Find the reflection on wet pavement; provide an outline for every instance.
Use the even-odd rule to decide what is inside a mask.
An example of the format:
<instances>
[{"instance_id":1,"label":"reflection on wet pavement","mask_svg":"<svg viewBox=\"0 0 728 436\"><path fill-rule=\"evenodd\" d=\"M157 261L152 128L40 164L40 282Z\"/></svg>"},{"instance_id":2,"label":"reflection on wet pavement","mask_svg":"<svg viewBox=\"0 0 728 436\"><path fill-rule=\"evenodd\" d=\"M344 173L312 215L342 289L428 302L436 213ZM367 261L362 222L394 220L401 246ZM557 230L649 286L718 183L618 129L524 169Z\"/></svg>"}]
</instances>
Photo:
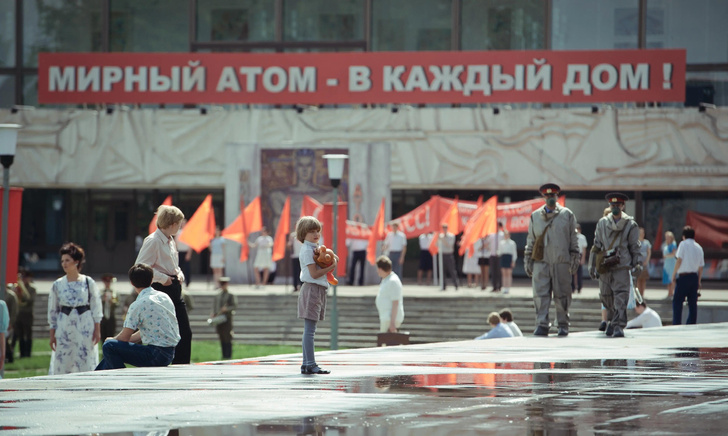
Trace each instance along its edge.
<instances>
[{"instance_id":1,"label":"reflection on wet pavement","mask_svg":"<svg viewBox=\"0 0 728 436\"><path fill-rule=\"evenodd\" d=\"M709 339L696 340L695 328L682 336L674 328L668 345L655 333L643 332L623 341L603 341L587 335L566 341L535 338L505 340L423 345L320 353L320 361L335 370L330 376L302 376L296 373L301 356L278 356L244 361L178 367L116 371L103 378L98 373L78 374L68 377L43 377L43 383L2 381L0 395L0 426L0 434L52 434L50 426L29 424L27 417L61 407L58 416L76 410L80 420L91 419L80 411L94 410L104 417L72 432L122 435L142 431L157 434L201 435L253 434L392 435L429 434L612 434L629 433L671 435L694 434L725 434L725 418L728 414L728 348L722 348L728 325L702 329ZM125 421L115 417L134 407L139 419ZM68 398L73 398L73 404L63 407ZM26 422L18 418L26 412ZM524 360L537 355L540 359Z\"/></svg>"}]
</instances>

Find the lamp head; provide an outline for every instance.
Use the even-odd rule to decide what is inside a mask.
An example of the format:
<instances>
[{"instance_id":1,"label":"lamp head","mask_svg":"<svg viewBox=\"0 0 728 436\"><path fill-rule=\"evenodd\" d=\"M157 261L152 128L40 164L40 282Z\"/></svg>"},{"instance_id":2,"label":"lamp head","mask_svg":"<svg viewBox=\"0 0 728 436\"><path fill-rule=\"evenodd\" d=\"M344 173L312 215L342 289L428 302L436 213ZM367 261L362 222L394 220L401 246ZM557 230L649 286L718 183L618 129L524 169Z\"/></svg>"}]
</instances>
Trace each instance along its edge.
<instances>
[{"instance_id":1,"label":"lamp head","mask_svg":"<svg viewBox=\"0 0 728 436\"><path fill-rule=\"evenodd\" d=\"M0 124L0 158L4 167L7 168L12 165L14 157L16 153L17 137L18 130L23 126L16 124Z\"/></svg>"},{"instance_id":2,"label":"lamp head","mask_svg":"<svg viewBox=\"0 0 728 436\"><path fill-rule=\"evenodd\" d=\"M348 155L342 154L327 154L322 157L327 161L328 174L332 187L336 188L338 187L343 176L345 160L348 159Z\"/></svg>"}]
</instances>

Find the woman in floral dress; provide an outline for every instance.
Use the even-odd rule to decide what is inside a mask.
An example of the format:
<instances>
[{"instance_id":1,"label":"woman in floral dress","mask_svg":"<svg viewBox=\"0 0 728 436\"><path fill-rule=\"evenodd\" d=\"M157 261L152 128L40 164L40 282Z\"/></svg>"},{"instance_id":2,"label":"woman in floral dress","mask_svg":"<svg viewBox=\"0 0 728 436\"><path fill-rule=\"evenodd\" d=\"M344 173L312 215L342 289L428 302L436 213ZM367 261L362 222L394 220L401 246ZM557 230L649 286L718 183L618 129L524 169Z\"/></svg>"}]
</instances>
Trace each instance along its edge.
<instances>
[{"instance_id":1,"label":"woman in floral dress","mask_svg":"<svg viewBox=\"0 0 728 436\"><path fill-rule=\"evenodd\" d=\"M97 345L100 339L100 322L103 316L101 300L95 282L89 277L79 273L85 259L84 249L73 243L68 243L63 245L60 251L61 257L61 265L66 275L55 281L50 292L48 302L48 320L50 327L50 344L52 353L49 371L50 375L89 371L93 371L99 362L98 349Z\"/></svg>"}]
</instances>

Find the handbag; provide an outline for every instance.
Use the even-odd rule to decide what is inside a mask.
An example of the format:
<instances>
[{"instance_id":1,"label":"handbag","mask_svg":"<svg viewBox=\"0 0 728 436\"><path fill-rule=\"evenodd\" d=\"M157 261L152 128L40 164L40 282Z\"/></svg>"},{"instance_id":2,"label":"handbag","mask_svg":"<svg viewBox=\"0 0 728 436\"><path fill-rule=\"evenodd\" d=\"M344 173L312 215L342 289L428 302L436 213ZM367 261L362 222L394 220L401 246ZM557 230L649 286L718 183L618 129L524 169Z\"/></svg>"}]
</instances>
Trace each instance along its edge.
<instances>
[{"instance_id":1,"label":"handbag","mask_svg":"<svg viewBox=\"0 0 728 436\"><path fill-rule=\"evenodd\" d=\"M612 248L619 235L620 245L624 228L614 235L610 244L607 250L603 250L596 254L596 258L597 272L600 274L605 274L613 267L619 265L621 260L618 248Z\"/></svg>"},{"instance_id":2,"label":"handbag","mask_svg":"<svg viewBox=\"0 0 728 436\"><path fill-rule=\"evenodd\" d=\"M531 255L531 259L535 261L542 261L544 256L545 243L544 238L545 240L545 235L550 226L552 225L554 218L552 218L548 225L545 227L543 232L536 238Z\"/></svg>"}]
</instances>

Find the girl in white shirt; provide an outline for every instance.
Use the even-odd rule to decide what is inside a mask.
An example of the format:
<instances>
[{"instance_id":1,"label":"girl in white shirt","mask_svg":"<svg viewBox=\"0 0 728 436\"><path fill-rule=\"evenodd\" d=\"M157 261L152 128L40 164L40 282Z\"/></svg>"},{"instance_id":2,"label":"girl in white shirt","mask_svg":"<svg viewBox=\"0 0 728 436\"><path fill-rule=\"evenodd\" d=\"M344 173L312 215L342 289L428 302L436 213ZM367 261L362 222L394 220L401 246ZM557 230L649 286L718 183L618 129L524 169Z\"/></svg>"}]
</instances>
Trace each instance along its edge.
<instances>
[{"instance_id":1,"label":"girl in white shirt","mask_svg":"<svg viewBox=\"0 0 728 436\"><path fill-rule=\"evenodd\" d=\"M508 294L512 283L512 273L517 257L517 247L515 242L510 237L510 233L506 230L500 243L497 252L500 257L503 292L503 294Z\"/></svg>"}]
</instances>

